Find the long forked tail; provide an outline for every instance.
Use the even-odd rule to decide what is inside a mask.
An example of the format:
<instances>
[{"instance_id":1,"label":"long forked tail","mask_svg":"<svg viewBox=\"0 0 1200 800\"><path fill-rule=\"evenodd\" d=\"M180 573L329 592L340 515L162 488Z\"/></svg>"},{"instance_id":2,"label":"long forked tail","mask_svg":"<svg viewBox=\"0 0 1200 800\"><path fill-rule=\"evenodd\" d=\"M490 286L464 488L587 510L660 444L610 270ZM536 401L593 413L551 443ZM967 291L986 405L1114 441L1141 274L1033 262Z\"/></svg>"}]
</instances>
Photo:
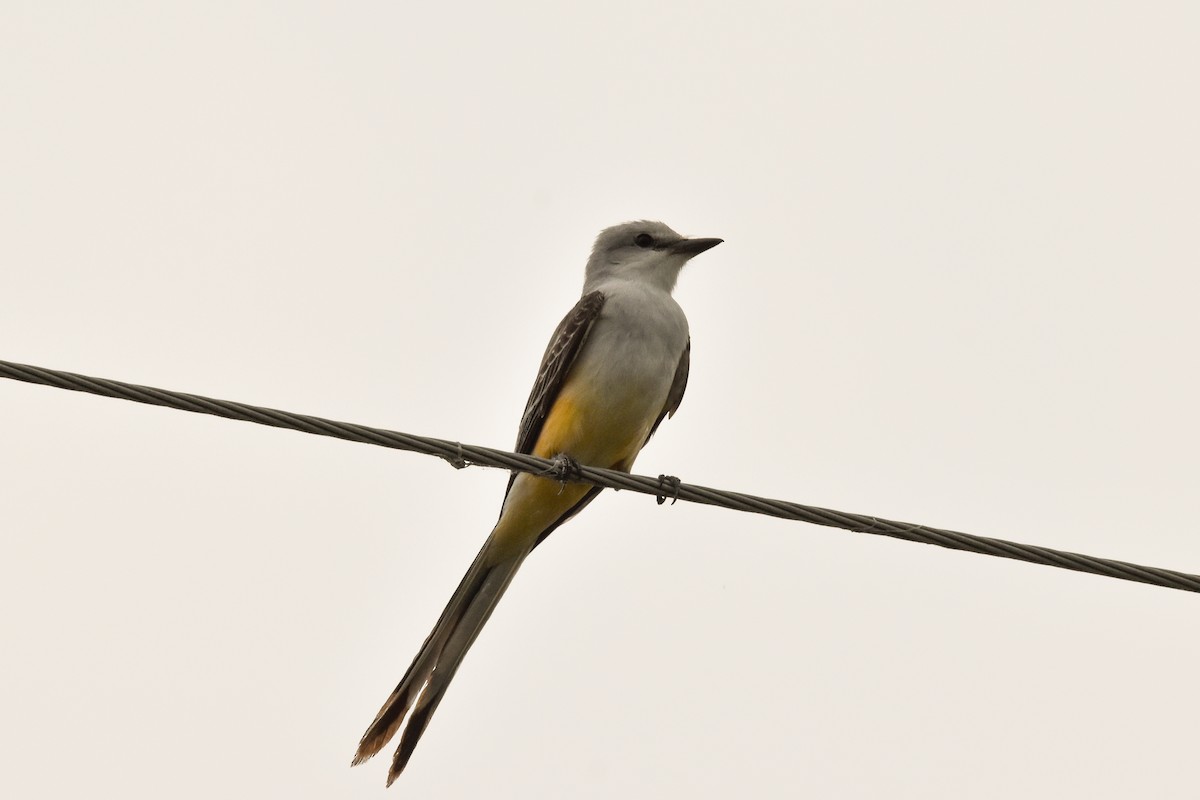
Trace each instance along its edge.
<instances>
[{"instance_id":1,"label":"long forked tail","mask_svg":"<svg viewBox=\"0 0 1200 800\"><path fill-rule=\"evenodd\" d=\"M386 781L389 786L404 769L431 716L437 707L462 660L529 551L498 555L490 537L462 580L434 628L403 677L362 737L352 763L357 765L374 756L400 731L400 740Z\"/></svg>"}]
</instances>

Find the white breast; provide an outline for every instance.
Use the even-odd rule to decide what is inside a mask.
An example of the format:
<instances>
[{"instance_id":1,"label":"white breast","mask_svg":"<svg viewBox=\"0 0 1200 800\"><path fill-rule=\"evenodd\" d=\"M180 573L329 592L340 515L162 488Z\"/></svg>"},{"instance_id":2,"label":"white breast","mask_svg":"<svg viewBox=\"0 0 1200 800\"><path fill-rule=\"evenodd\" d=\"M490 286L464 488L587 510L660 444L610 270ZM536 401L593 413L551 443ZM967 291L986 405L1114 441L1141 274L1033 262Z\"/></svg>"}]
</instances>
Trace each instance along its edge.
<instances>
[{"instance_id":1,"label":"white breast","mask_svg":"<svg viewBox=\"0 0 1200 800\"><path fill-rule=\"evenodd\" d=\"M627 281L614 282L596 287L605 294L606 300L600 316L593 327L576 369L587 374L623 405L632 401L642 413L650 414L653 421L661 411L689 336L687 320L678 303L663 289Z\"/></svg>"}]
</instances>

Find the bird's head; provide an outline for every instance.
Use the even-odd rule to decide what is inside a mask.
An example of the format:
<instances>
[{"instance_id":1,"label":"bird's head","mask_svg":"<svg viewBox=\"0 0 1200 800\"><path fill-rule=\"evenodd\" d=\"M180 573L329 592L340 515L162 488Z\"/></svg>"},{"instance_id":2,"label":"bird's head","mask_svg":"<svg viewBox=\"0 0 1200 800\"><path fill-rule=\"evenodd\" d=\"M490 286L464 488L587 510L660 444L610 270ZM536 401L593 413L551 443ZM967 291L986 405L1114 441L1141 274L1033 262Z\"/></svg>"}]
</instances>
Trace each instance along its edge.
<instances>
[{"instance_id":1,"label":"bird's head","mask_svg":"<svg viewBox=\"0 0 1200 800\"><path fill-rule=\"evenodd\" d=\"M596 240L586 268L585 292L610 279L637 281L661 287L668 292L673 290L680 271L689 259L721 243L720 238L685 238L661 222L647 221L635 221L607 228L600 233Z\"/></svg>"}]
</instances>

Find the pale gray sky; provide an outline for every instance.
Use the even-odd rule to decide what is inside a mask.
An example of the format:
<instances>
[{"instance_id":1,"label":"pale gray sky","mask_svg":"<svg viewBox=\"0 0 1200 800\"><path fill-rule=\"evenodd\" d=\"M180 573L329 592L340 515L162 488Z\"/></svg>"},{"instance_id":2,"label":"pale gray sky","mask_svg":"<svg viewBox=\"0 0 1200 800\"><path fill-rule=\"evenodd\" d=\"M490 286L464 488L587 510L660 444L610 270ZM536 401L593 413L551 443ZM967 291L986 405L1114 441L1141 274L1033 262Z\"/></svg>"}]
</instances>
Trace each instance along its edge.
<instances>
[{"instance_id":1,"label":"pale gray sky","mask_svg":"<svg viewBox=\"0 0 1200 800\"><path fill-rule=\"evenodd\" d=\"M1197 315L1200 203L1200 13L1194 3L514 3L0 3L0 298L0 358L507 448L547 337L576 298L590 241L603 226L642 217L727 243L689 265L677 291L694 333L690 392L637 464L640 472L1200 573ZM1 381L0 794L9 797L495 797L1182 798L1194 796L1200 598L1190 594L701 507L609 493L537 550L474 647L399 784L384 795L385 761L348 768L357 738L404 670L494 521L506 476L404 453Z\"/></svg>"}]
</instances>

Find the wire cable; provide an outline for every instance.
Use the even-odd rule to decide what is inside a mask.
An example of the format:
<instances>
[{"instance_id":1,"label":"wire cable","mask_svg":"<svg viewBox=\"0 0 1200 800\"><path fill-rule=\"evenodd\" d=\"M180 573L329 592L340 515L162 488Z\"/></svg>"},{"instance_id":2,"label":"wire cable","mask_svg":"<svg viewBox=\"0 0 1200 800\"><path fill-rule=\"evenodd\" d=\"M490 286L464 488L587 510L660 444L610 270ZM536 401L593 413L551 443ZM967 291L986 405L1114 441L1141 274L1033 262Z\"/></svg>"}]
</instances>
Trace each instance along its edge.
<instances>
[{"instance_id":1,"label":"wire cable","mask_svg":"<svg viewBox=\"0 0 1200 800\"><path fill-rule=\"evenodd\" d=\"M958 532L683 483L667 476L652 477L572 464L502 450L337 421L317 417L5 361L0 361L0 377L282 428L441 457L457 468L475 465L538 474L610 488L687 501L933 545L953 549L1028 562L1185 591L1200 592L1200 576L1192 574Z\"/></svg>"}]
</instances>

